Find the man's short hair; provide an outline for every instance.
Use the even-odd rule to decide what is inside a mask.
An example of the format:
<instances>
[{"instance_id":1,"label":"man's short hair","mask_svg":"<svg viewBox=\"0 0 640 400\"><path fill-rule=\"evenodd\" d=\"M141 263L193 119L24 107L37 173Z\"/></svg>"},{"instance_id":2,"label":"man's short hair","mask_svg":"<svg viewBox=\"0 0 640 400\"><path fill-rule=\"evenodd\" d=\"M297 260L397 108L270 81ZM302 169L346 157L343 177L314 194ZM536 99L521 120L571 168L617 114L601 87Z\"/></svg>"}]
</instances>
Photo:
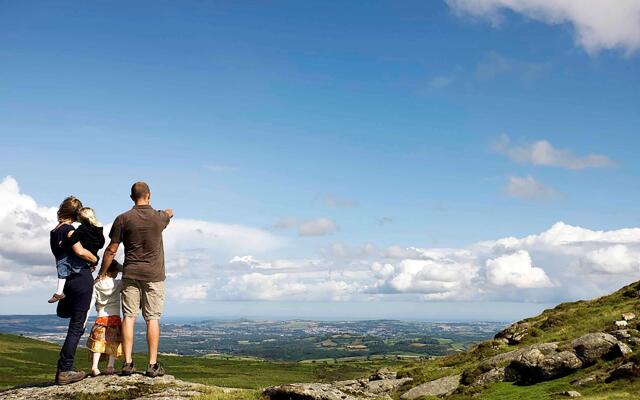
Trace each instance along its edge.
<instances>
[{"instance_id":1,"label":"man's short hair","mask_svg":"<svg viewBox=\"0 0 640 400\"><path fill-rule=\"evenodd\" d=\"M134 201L139 200L144 198L148 195L150 195L150 191L149 186L144 182L141 181L134 183L131 188L131 197Z\"/></svg>"}]
</instances>

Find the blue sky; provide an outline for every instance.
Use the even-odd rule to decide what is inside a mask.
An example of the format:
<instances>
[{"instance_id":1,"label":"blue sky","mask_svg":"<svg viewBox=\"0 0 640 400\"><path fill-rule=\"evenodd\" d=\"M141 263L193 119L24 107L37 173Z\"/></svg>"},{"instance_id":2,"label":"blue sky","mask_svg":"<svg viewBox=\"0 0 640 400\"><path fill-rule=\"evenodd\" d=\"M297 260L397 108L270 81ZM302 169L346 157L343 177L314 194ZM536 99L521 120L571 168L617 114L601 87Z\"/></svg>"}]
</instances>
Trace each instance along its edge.
<instances>
[{"instance_id":1,"label":"blue sky","mask_svg":"<svg viewBox=\"0 0 640 400\"><path fill-rule=\"evenodd\" d=\"M390 2L127 2L82 4L69 2L1 2L0 12L0 179L10 176L39 207L54 207L69 193L95 208L106 225L131 205L127 195L131 182L142 179L150 183L156 208L173 207L182 224L172 235L187 238L167 252L168 266L181 256L198 267L173 275L175 293L200 287L204 292L197 296L178 296L168 304L168 313L286 315L300 299L307 301L303 315L320 316L317 304L356 319L377 303L382 317L394 316L397 304L407 304L403 317L429 318L444 312L452 318L515 318L554 302L605 291L638 278L636 239L608 240L583 251L621 254L625 268L614 273L596 257L576 255L561 267L554 251L520 247L498 254L496 249L477 255L478 242L542 234L558 221L593 232L632 228L640 224L637 181L640 115L640 28L624 16L640 12L635 6L600 17L597 3L568 7L514 8L499 0ZM525 250L532 261L486 288L490 261L512 255ZM23 289L5 294L15 300L0 306L0 312L47 312L46 303L28 300L38 287L26 282ZM220 246L212 242L238 225L270 243L246 247ZM568 290L562 276L587 264L585 257L594 262L582 290ZM0 248L0 268L12 274L24 273L27 262ZM472 262L448 254L443 265L426 253L434 248L468 249ZM299 294L320 281L332 286L333 296L307 298ZM245 288L264 287L279 294L262 298L228 295L242 291L233 282ZM393 280L410 268L406 260L423 260L410 275L419 284L404 286ZM212 237L189 240L199 222L217 224ZM37 269L17 278L29 282L54 274ZM491 313L484 307L467 305L487 301L509 302ZM389 256L388 248L418 248L420 253ZM391 265L393 271L374 278L374 265ZM232 257L254 257L259 263L229 263ZM535 268L543 269L548 281L530 277ZM295 267L274 268L275 260L289 260ZM20 233L5 219L3 225L15 237ZM571 7L593 8L581 14ZM438 280L436 272L455 277ZM22 206L5 210L6 218ZM585 38L584 26L596 33ZM522 288L531 295L514 296Z\"/></svg>"}]
</instances>

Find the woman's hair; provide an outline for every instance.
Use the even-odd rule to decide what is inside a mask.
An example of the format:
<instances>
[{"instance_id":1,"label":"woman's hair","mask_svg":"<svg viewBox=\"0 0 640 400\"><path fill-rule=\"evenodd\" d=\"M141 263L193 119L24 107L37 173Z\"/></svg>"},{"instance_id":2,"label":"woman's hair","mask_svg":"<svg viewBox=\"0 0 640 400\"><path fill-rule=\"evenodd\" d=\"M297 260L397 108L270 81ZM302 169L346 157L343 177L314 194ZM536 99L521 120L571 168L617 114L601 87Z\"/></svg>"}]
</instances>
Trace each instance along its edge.
<instances>
[{"instance_id":1,"label":"woman's hair","mask_svg":"<svg viewBox=\"0 0 640 400\"><path fill-rule=\"evenodd\" d=\"M88 207L84 207L79 210L78 215L78 221L84 224L89 224L97 227L101 227L102 225L97 219L95 213L93 209Z\"/></svg>"},{"instance_id":2,"label":"woman's hair","mask_svg":"<svg viewBox=\"0 0 640 400\"><path fill-rule=\"evenodd\" d=\"M77 219L79 210L83 207L82 202L74 196L70 196L65 198L58 208L57 215L59 221L69 219L75 222Z\"/></svg>"}]
</instances>

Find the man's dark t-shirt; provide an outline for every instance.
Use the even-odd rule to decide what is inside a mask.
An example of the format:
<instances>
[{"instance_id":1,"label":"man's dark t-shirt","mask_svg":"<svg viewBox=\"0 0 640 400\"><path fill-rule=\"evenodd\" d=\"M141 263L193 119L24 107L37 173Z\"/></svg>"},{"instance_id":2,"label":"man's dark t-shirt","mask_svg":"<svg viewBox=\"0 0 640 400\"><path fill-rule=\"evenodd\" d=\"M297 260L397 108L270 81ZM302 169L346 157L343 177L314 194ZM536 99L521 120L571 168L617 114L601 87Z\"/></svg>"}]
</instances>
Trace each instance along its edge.
<instances>
[{"instance_id":1,"label":"man's dark t-shirt","mask_svg":"<svg viewBox=\"0 0 640 400\"><path fill-rule=\"evenodd\" d=\"M147 205L136 205L130 210L118 216L114 222L109 235L112 241L124 244L125 256L123 278L152 282L165 281L164 255L162 233L170 221L169 215L163 211L158 211Z\"/></svg>"}]
</instances>

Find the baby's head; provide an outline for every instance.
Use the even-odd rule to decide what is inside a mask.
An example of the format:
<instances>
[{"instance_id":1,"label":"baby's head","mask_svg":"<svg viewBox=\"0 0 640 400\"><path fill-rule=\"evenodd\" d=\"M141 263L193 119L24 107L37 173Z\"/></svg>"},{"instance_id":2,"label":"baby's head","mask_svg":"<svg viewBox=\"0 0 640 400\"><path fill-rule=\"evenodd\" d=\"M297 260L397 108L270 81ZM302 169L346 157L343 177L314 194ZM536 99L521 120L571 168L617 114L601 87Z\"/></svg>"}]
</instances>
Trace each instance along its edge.
<instances>
[{"instance_id":1,"label":"baby's head","mask_svg":"<svg viewBox=\"0 0 640 400\"><path fill-rule=\"evenodd\" d=\"M78 213L78 221L82 223L83 224L89 224L98 227L102 227L101 223L97 220L95 213L93 209L88 207L82 207Z\"/></svg>"}]
</instances>

